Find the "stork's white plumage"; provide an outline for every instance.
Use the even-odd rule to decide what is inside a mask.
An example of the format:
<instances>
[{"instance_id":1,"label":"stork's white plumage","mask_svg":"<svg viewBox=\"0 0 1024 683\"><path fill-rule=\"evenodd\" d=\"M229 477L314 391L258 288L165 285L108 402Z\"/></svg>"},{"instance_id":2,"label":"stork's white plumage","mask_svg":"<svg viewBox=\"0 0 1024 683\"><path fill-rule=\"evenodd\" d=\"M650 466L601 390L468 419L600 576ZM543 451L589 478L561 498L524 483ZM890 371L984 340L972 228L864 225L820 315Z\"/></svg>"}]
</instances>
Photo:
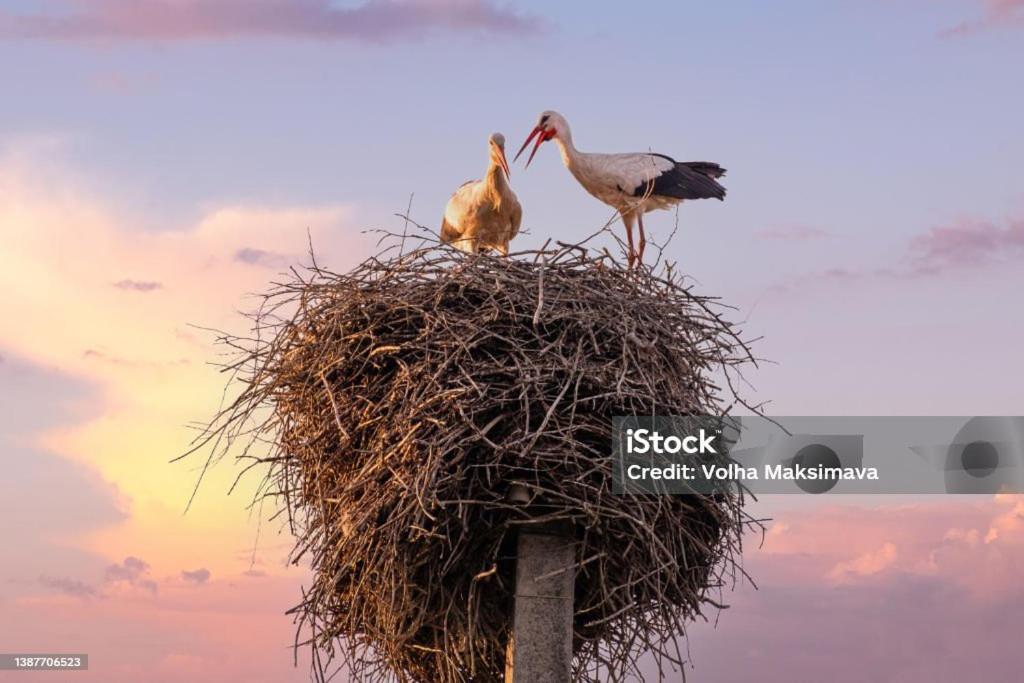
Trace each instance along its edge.
<instances>
[{"instance_id":1,"label":"stork's white plumage","mask_svg":"<svg viewBox=\"0 0 1024 683\"><path fill-rule=\"evenodd\" d=\"M490 164L484 179L465 183L453 194L446 207L441 229L441 240L465 251L474 253L484 249L493 249L507 256L509 243L519 232L522 213L520 203L508 183L509 170L504 151L505 138L499 133L493 133L489 139Z\"/></svg>"},{"instance_id":2,"label":"stork's white plumage","mask_svg":"<svg viewBox=\"0 0 1024 683\"><path fill-rule=\"evenodd\" d=\"M631 268L637 260L641 263L646 242L642 214L653 210L670 208L687 199L715 198L723 201L727 190L716 180L725 174L725 169L713 162L677 162L668 156L652 153L603 154L581 152L575 148L569 126L564 117L553 111L545 111L517 154L516 160L535 137L536 142L527 162L527 167L544 141L554 140L559 148L564 164L586 191L618 212L626 228L629 252L627 259ZM633 229L635 223L639 223L639 248L634 248Z\"/></svg>"}]
</instances>

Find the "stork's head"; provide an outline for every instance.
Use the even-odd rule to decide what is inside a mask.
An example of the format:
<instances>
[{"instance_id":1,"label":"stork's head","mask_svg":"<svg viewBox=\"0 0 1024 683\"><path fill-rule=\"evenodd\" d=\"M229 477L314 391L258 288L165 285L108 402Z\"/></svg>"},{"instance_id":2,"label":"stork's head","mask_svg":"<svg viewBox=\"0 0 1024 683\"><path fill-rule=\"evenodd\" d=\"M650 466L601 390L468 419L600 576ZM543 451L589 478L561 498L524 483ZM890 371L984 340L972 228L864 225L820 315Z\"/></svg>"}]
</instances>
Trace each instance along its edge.
<instances>
[{"instance_id":1,"label":"stork's head","mask_svg":"<svg viewBox=\"0 0 1024 683\"><path fill-rule=\"evenodd\" d=\"M526 164L527 168L542 143L552 139L559 138L564 139L568 133L568 125L565 119L558 112L548 110L542 113L539 118L538 122L518 152L514 160L518 159L531 141L536 137L536 142Z\"/></svg>"},{"instance_id":2,"label":"stork's head","mask_svg":"<svg viewBox=\"0 0 1024 683\"><path fill-rule=\"evenodd\" d=\"M502 133L491 133L489 140L489 148L491 161L500 165L504 171L507 178L510 178L510 172L504 150L505 146L505 139Z\"/></svg>"}]
</instances>

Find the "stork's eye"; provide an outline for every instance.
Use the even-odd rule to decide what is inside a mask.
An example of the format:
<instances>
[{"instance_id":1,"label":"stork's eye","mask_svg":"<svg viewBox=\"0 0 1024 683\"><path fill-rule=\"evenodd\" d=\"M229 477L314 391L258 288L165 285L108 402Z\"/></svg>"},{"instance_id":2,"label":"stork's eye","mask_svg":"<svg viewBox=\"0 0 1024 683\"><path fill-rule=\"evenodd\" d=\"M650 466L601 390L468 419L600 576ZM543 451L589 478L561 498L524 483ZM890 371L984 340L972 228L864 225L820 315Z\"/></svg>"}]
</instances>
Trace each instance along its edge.
<instances>
[{"instance_id":1,"label":"stork's eye","mask_svg":"<svg viewBox=\"0 0 1024 683\"><path fill-rule=\"evenodd\" d=\"M548 115L545 115L541 117L540 122L541 125L545 124L549 117Z\"/></svg>"}]
</instances>

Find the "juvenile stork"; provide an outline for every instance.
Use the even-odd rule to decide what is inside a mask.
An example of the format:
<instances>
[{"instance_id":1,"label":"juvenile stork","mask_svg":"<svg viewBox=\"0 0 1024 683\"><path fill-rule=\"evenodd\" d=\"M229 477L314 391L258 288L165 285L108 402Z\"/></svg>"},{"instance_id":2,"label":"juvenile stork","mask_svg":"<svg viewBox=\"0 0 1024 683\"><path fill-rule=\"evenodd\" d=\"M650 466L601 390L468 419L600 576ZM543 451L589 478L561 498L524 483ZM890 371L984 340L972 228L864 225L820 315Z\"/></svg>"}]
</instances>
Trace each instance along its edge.
<instances>
[{"instance_id":1,"label":"juvenile stork","mask_svg":"<svg viewBox=\"0 0 1024 683\"><path fill-rule=\"evenodd\" d=\"M618 212L626 228L629 252L628 261L629 267L642 262L646 242L642 214L653 210L670 208L685 200L711 198L724 199L727 190L716 180L726 174L725 169L713 162L677 162L668 156L652 153L601 154L581 152L575 148L569 126L565 118L555 111L545 111L517 154L516 160L535 137L536 142L527 162L527 168L542 143L553 139L559 147L563 163L586 191ZM639 247L634 248L633 223L639 223Z\"/></svg>"},{"instance_id":2,"label":"juvenile stork","mask_svg":"<svg viewBox=\"0 0 1024 683\"><path fill-rule=\"evenodd\" d=\"M441 240L464 251L475 253L485 249L493 249L507 256L509 243L519 232L522 213L520 203L509 185L508 178L510 174L504 150L505 140L501 133L493 133L488 141L490 162L484 179L465 183L457 189L447 204L441 228Z\"/></svg>"}]
</instances>

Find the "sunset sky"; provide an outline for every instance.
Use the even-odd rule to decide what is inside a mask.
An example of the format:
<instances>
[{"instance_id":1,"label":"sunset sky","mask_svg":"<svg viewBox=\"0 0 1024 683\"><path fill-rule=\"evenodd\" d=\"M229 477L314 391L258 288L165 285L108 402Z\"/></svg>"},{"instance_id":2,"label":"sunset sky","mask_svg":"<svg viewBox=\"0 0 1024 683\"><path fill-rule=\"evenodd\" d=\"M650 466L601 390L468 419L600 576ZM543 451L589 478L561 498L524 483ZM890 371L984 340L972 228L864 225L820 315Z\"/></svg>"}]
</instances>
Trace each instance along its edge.
<instances>
[{"instance_id":1,"label":"sunset sky","mask_svg":"<svg viewBox=\"0 0 1024 683\"><path fill-rule=\"evenodd\" d=\"M247 508L252 482L225 496L236 472L230 465L213 468L186 515L200 460L169 464L218 404L224 379L209 363L219 357L208 328L243 330L241 315L278 272L302 261L309 233L323 263L342 271L373 253L365 228L400 227L396 211L434 227L452 190L487 167L487 134L500 130L516 150L543 109L557 109L571 122L577 146L588 151L658 151L683 159L709 159L729 168L727 201L685 204L669 253L705 292L735 306L766 365L749 375L749 394L775 414L926 415L1023 414L1020 294L1024 285L1023 65L1024 0L893 0L696 3L491 2L487 0L0 0L0 387L0 651L88 652L92 670L37 679L84 681L307 681L307 661L292 668L290 607L298 600L306 569L285 566L289 536ZM753 512L773 517L763 546L752 536L745 559L761 590L741 586L716 624L695 625L690 644L694 681L834 681L1018 680L1019 617L1024 607L1024 500L1006 496L807 501L781 497L761 501ZM546 146L527 171L515 164L511 182L524 206L523 247L586 237L609 218L609 209L584 194ZM663 212L645 221L655 241L669 236L674 216Z\"/></svg>"}]
</instances>

